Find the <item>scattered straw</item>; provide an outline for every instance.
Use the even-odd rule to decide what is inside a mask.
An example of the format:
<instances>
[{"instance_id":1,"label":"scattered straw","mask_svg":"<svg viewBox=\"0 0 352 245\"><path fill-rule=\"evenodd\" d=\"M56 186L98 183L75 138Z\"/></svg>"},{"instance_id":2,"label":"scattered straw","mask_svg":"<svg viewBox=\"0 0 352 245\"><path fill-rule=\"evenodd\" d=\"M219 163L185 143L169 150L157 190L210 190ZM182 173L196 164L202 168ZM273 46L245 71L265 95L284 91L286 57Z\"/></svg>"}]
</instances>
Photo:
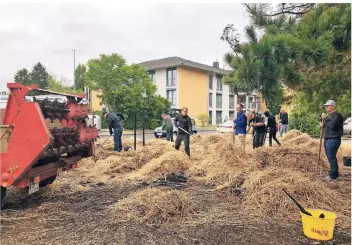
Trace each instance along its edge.
<instances>
[{"instance_id":1,"label":"scattered straw","mask_svg":"<svg viewBox=\"0 0 352 245\"><path fill-rule=\"evenodd\" d=\"M118 216L143 223L150 223L152 224L168 222L168 221L181 219L187 217L192 211L193 207L185 192L174 190L162 190L154 188L149 188L134 193L117 203L114 210L115 214Z\"/></svg>"}]
</instances>

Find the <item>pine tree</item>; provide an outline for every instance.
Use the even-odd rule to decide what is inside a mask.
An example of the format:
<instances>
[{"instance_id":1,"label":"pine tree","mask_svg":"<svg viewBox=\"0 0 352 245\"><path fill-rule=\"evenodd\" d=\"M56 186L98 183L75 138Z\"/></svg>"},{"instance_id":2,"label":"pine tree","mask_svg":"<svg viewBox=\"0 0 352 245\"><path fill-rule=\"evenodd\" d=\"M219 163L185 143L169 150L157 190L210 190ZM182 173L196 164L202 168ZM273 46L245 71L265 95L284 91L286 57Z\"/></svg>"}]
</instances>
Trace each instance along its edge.
<instances>
[{"instance_id":1,"label":"pine tree","mask_svg":"<svg viewBox=\"0 0 352 245\"><path fill-rule=\"evenodd\" d=\"M18 83L20 83L24 85L30 85L31 83L30 75L29 71L25 68L22 69L17 71L17 72L14 77L14 81Z\"/></svg>"},{"instance_id":2,"label":"pine tree","mask_svg":"<svg viewBox=\"0 0 352 245\"><path fill-rule=\"evenodd\" d=\"M31 74L30 72L30 78L32 82L33 83L38 84L39 88L45 89L48 88L49 84L49 79L48 81L49 76L48 72L47 72L45 67L39 62L33 67Z\"/></svg>"}]
</instances>

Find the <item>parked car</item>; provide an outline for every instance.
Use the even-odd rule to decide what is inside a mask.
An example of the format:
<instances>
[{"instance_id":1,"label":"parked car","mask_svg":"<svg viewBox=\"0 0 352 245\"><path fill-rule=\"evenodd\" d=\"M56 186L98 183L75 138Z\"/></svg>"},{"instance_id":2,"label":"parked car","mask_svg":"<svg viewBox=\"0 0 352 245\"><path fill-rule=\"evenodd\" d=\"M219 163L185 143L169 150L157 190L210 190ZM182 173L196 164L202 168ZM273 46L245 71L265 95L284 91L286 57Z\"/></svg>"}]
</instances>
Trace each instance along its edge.
<instances>
[{"instance_id":1,"label":"parked car","mask_svg":"<svg viewBox=\"0 0 352 245\"><path fill-rule=\"evenodd\" d=\"M232 133L233 131L233 122L232 120L228 120L224 122L223 123L218 125L216 130L218 131L216 132L225 133Z\"/></svg>"},{"instance_id":2,"label":"parked car","mask_svg":"<svg viewBox=\"0 0 352 245\"><path fill-rule=\"evenodd\" d=\"M343 134L346 135L351 136L351 123L352 119L351 117L349 118L344 122L343 129Z\"/></svg>"},{"instance_id":3,"label":"parked car","mask_svg":"<svg viewBox=\"0 0 352 245\"><path fill-rule=\"evenodd\" d=\"M86 125L95 125L99 132L100 130L101 132L101 125L102 125L100 116L99 115L95 115L94 113L94 121L93 119L93 115L89 114L87 119L85 119L86 123Z\"/></svg>"},{"instance_id":4,"label":"parked car","mask_svg":"<svg viewBox=\"0 0 352 245\"><path fill-rule=\"evenodd\" d=\"M164 129L163 131L161 126L157 128L154 131L154 136L157 138L162 138L166 137L166 132ZM191 116L192 126L192 133L195 134L197 133L197 129L195 120ZM178 128L174 126L173 129L173 134L177 136ZM172 122L174 122L174 118L170 118L172 119Z\"/></svg>"}]
</instances>

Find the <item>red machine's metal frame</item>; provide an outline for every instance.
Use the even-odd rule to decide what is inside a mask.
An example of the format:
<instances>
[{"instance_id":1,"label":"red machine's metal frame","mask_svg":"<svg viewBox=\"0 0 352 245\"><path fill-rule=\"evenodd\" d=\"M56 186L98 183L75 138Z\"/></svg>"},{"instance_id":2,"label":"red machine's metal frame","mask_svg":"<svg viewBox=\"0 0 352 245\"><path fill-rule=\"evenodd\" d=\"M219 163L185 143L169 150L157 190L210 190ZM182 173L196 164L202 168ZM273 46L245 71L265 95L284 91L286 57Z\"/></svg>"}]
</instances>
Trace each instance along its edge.
<instances>
[{"instance_id":1,"label":"red machine's metal frame","mask_svg":"<svg viewBox=\"0 0 352 245\"><path fill-rule=\"evenodd\" d=\"M20 187L26 187L34 180L36 182L57 175L58 169L68 170L76 167L76 163L83 157L75 156L68 158L63 158L58 161L49 163L42 166L33 168L38 159L49 146L53 139L48 129L40 107L38 103L26 101L25 97L30 91L35 90L45 92L52 94L62 95L78 101L84 97L80 95L73 95L53 92L40 89L35 85L27 86L17 83L7 83L10 92L4 117L1 124L7 126L0 137L3 138L9 129L11 134L6 151L0 153L0 185L6 187L13 185ZM90 143L88 150L88 155L94 155L94 143Z\"/></svg>"}]
</instances>

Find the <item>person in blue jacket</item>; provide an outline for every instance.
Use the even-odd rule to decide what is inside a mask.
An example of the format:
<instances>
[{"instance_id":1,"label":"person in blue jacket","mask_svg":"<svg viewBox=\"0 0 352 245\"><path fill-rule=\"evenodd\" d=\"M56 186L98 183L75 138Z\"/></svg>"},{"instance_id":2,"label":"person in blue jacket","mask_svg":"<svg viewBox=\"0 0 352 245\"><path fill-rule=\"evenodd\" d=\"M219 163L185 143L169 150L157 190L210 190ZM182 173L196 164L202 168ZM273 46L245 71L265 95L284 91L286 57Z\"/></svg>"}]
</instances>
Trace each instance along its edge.
<instances>
[{"instance_id":1,"label":"person in blue jacket","mask_svg":"<svg viewBox=\"0 0 352 245\"><path fill-rule=\"evenodd\" d=\"M245 146L245 142L247 125L247 118L243 110L244 106L241 104L236 105L237 117L234 121L235 129L235 135L239 135L238 136L242 145Z\"/></svg>"}]
</instances>

